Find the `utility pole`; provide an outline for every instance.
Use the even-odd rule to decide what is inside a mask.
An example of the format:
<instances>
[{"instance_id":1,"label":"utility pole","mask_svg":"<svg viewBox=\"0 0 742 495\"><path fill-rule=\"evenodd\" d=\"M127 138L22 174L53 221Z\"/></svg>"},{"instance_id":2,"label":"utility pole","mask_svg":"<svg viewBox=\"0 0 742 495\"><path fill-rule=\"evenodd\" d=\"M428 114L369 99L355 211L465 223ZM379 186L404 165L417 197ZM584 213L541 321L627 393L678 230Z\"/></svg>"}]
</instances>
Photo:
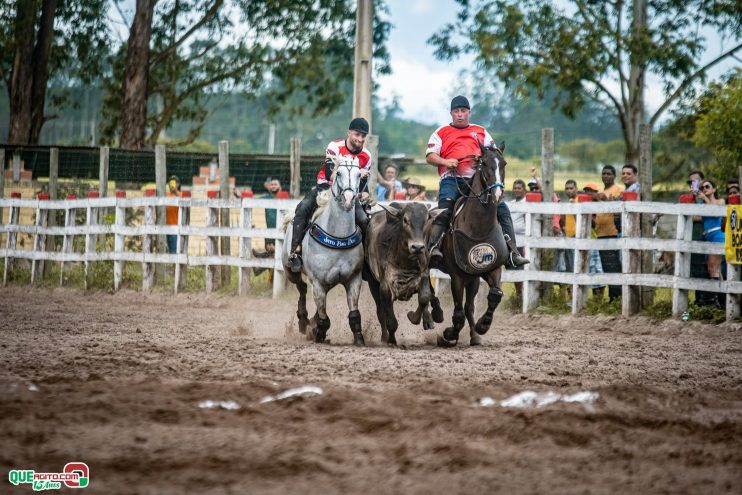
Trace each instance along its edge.
<instances>
[{"instance_id":1,"label":"utility pole","mask_svg":"<svg viewBox=\"0 0 742 495\"><path fill-rule=\"evenodd\" d=\"M371 101L372 79L373 0L358 0L356 18L354 80L353 103L353 113L352 118L363 117L369 122L370 132L366 140L366 146L372 155L374 162L369 179L369 191L375 200L376 185L378 168L378 136L372 134L372 108Z\"/></svg>"}]
</instances>

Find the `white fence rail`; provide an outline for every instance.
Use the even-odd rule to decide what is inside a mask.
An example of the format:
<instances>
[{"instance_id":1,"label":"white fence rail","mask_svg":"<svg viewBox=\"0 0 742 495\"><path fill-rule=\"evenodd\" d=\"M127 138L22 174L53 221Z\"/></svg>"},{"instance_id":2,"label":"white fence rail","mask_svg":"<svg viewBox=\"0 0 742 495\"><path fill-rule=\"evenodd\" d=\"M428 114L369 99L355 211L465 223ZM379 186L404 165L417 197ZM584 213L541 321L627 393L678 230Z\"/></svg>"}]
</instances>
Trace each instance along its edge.
<instances>
[{"instance_id":1,"label":"white fence rail","mask_svg":"<svg viewBox=\"0 0 742 495\"><path fill-rule=\"evenodd\" d=\"M52 201L46 200L0 199L0 211L7 208L9 221L0 227L6 239L5 246L0 248L0 256L5 259L4 284L13 259L31 259L33 284L40 279L45 261L61 262L61 281L69 262L84 262L87 282L92 262L112 261L114 265L113 289L121 287L124 262L141 262L143 267L143 289L150 289L154 283L154 263L175 264L175 292L183 290L187 267L205 266L207 292L214 289L217 266L239 267L238 287L241 294L248 292L251 268L269 268L277 271L273 279L273 297L280 294L285 285L280 258L284 234L278 229L253 228L252 209L277 209L277 226L280 227L285 213L294 210L298 200L248 199L234 200L149 197L131 199L115 197ZM539 304L542 283L572 284L572 312L577 313L585 307L590 286L595 284L618 285L622 287L623 314L630 315L639 310L639 286L664 287L673 290L673 315L678 316L687 310L689 290L727 293L727 319L739 317L741 286L738 266L729 265L727 281L690 278L690 253L724 255L723 244L691 241L693 215L726 216L726 210L723 206L634 202L566 203L525 203L511 205L511 211L526 213L526 237L517 239L532 262L520 271L504 271L503 282L523 282L523 313ZM675 239L640 238L639 214L657 214L677 216ZM590 216L600 213L621 214L624 236L616 239L591 239ZM675 271L672 276L641 272L641 252L654 250L675 252ZM620 250L622 260L622 273L588 274L588 263L590 250ZM574 273L561 273L541 269L541 251L555 249L574 250ZM576 215L576 238L542 237L542 222L551 223L553 214ZM254 238L276 239L275 258L253 258L250 241ZM156 214L160 206L175 206L179 208L178 226L157 225ZM177 235L177 254L154 253L156 235ZM239 221L237 226L219 226L219 209L239 209ZM219 255L219 238L237 238L240 249L236 255ZM206 255L188 255L188 241L191 236L206 237ZM126 225L126 209L144 208L144 224ZM96 237L107 234L114 235L114 251L96 251ZM206 226L190 225L190 212L194 207L206 210ZM66 211L64 226L47 226L49 210ZM35 209L35 223L31 225L18 224L20 208ZM126 251L124 239L128 236L142 237L142 251ZM17 245L18 234L28 234L34 237L33 249L20 249ZM62 251L46 250L48 236L63 237ZM115 223L108 225L100 223L100 213L104 211L115 211ZM74 236L86 236L84 252L73 252ZM76 225L77 210L85 210L85 225ZM448 278L445 274L434 271L433 277Z\"/></svg>"}]
</instances>

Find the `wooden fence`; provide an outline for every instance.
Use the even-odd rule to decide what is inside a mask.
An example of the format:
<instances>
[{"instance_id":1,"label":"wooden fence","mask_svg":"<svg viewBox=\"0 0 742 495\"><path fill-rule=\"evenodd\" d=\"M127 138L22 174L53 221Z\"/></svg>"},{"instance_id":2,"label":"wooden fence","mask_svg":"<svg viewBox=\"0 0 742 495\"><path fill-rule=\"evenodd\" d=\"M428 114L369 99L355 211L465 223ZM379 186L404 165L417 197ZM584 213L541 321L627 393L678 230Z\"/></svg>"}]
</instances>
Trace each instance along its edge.
<instances>
[{"instance_id":1,"label":"wooden fence","mask_svg":"<svg viewBox=\"0 0 742 495\"><path fill-rule=\"evenodd\" d=\"M215 290L217 267L238 267L238 293L245 294L249 288L251 268L269 268L277 271L273 279L273 295L278 296L285 287L281 258L283 233L276 229L253 228L253 209L276 209L279 228L286 212L293 212L298 201L244 198L240 200L149 197L127 198L119 197L75 199L52 201L41 199L0 199L0 210L8 209L8 221L0 227L0 235L5 235L6 243L0 254L5 260L3 279L7 283L8 271L13 259L31 260L31 279L34 284L43 276L43 262L59 262L61 268L60 285L64 279L64 271L72 261L84 263L87 283L92 262L113 261L113 289L120 289L124 262L143 263L143 289L148 290L155 284L155 264L170 264L175 266L174 289L176 293L183 290L188 267L204 266L206 291ZM622 311L628 317L639 312L640 286L672 288L672 313L677 317L687 310L689 290L700 290L727 294L727 320L739 317L742 288L739 266L729 264L727 281L690 278L690 253L724 254L723 244L691 241L693 215L726 216L726 207L714 205L677 204L631 201L627 202L564 203L520 203L511 205L511 211L526 213L526 237L517 239L533 262L520 271L504 271L503 282L523 282L523 313L539 305L543 284L555 283L572 285L572 313L580 312L586 303L590 286L595 284L618 285L622 286ZM641 238L639 224L641 214L663 214L677 217L675 239ZM621 214L623 237L614 239L591 239L590 216L598 213ZM672 276L641 272L641 252L654 250L674 252L676 270ZM588 263L590 250L621 250L622 273L588 274ZM576 214L576 238L542 236L542 222L550 222L554 214ZM574 273L563 273L546 270L541 265L543 250L574 250ZM276 239L274 259L252 257L251 241L255 237ZM177 234L177 254L155 252L157 236ZM163 206L178 206L178 225L158 225L157 216ZM239 224L235 226L219 226L220 209L239 209ZM188 254L189 236L206 237L206 254ZM235 256L220 252L220 238L237 238L239 249ZM127 225L126 209L144 208L143 225ZM96 237L107 234L114 236L114 251L100 251L96 246ZM65 226L48 226L49 210L65 210ZM191 210L195 208L206 209L206 226L190 225ZM18 222L20 208L35 209L35 225L23 225ZM18 249L17 234L30 234L34 240L32 249ZM141 237L141 251L128 251L125 246L126 236ZM62 251L47 250L47 236L63 237ZM102 211L115 211L115 222L109 226L100 222ZM73 247L74 236L85 236L84 251L75 253ZM85 225L77 225L76 217L79 210L85 213ZM448 278L444 274L434 271L433 277Z\"/></svg>"}]
</instances>

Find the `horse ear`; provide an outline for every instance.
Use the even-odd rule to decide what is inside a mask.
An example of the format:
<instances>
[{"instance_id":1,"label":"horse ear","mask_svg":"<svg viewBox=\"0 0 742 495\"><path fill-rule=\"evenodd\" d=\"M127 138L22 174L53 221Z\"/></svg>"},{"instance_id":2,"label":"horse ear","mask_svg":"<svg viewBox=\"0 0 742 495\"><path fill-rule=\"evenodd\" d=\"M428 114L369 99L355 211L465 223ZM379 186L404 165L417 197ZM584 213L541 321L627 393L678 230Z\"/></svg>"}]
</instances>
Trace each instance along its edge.
<instances>
[{"instance_id":1,"label":"horse ear","mask_svg":"<svg viewBox=\"0 0 742 495\"><path fill-rule=\"evenodd\" d=\"M505 149L505 141L503 140L498 147L501 153L504 153Z\"/></svg>"},{"instance_id":2,"label":"horse ear","mask_svg":"<svg viewBox=\"0 0 742 495\"><path fill-rule=\"evenodd\" d=\"M387 215L390 220L393 220L400 216L401 210L392 206L381 204L383 203L378 203L378 207L379 206L386 211Z\"/></svg>"}]
</instances>

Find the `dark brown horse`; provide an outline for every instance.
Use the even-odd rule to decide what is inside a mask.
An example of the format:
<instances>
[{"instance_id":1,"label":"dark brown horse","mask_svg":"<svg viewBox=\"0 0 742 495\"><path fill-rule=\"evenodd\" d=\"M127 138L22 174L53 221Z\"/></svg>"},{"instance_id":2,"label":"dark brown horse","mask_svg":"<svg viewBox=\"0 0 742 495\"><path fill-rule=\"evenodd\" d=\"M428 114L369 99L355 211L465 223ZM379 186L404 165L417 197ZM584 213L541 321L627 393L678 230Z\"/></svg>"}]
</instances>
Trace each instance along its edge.
<instances>
[{"instance_id":1,"label":"dark brown horse","mask_svg":"<svg viewBox=\"0 0 742 495\"><path fill-rule=\"evenodd\" d=\"M504 142L499 147L485 147L480 144L481 154L478 158L476 171L470 182L462 187L462 195L455 205L452 225L443 238L441 246L445 265L443 269L451 276L451 289L454 302L453 326L446 328L438 338L438 344L442 346L455 346L466 319L470 327L471 345L481 345L481 336L488 331L492 323L493 313L501 301L503 293L500 288L501 270L507 260L508 250L502 231L497 219L497 212L505 176ZM489 284L487 311L474 323L474 300L479 289L480 277ZM464 305L464 291L467 299Z\"/></svg>"}]
</instances>

